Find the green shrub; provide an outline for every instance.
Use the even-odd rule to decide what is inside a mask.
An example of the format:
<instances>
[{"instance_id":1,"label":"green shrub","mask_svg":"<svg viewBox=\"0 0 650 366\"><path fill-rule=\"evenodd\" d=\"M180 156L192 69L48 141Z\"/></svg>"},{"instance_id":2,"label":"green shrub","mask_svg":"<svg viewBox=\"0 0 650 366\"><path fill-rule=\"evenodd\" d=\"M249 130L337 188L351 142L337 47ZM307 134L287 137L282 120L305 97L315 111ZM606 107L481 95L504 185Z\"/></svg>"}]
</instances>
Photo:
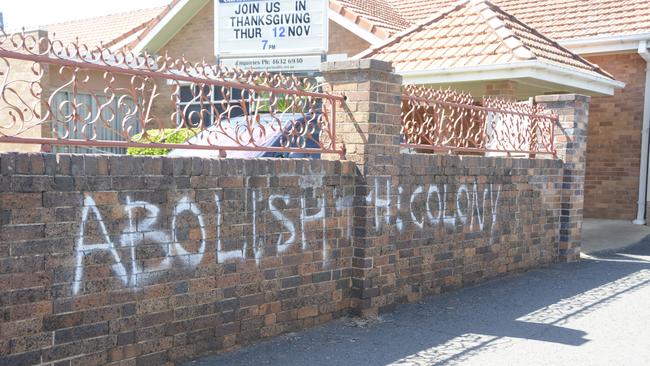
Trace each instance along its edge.
<instances>
[{"instance_id":1,"label":"green shrub","mask_svg":"<svg viewBox=\"0 0 650 366\"><path fill-rule=\"evenodd\" d=\"M169 129L162 129L162 136L160 136L161 130L148 130L145 137L142 132L133 136L131 141L141 143L159 143L182 144L192 137L199 133L199 129L190 129L186 128L180 129L167 128ZM166 155L172 150L167 148L147 148L131 147L127 149L127 155Z\"/></svg>"},{"instance_id":2,"label":"green shrub","mask_svg":"<svg viewBox=\"0 0 650 366\"><path fill-rule=\"evenodd\" d=\"M285 112L290 107L291 103L290 99L284 94L275 94L274 97L275 101L274 110L276 112ZM266 92L262 92L261 97L258 102L259 104L257 111L259 113L270 113L271 107L271 97L270 93Z\"/></svg>"}]
</instances>

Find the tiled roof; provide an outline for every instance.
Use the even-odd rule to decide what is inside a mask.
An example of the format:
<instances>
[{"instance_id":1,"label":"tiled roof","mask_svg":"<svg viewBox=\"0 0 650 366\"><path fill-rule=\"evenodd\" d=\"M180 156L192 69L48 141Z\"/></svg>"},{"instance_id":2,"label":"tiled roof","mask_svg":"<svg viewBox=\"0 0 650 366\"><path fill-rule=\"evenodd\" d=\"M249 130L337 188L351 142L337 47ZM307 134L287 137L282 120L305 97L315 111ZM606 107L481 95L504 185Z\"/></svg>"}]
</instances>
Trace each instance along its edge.
<instances>
[{"instance_id":1,"label":"tiled roof","mask_svg":"<svg viewBox=\"0 0 650 366\"><path fill-rule=\"evenodd\" d=\"M603 77L611 78L611 76L594 65L566 49L487 1L483 0L462 0L439 12L428 19L394 36L384 44L363 53L359 57L374 58L392 62L397 71L417 71L456 67L496 65L535 60Z\"/></svg>"},{"instance_id":2,"label":"tiled roof","mask_svg":"<svg viewBox=\"0 0 650 366\"><path fill-rule=\"evenodd\" d=\"M168 6L139 10L91 18L60 23L45 26L48 32L50 37L60 41L64 44L66 44L78 41L91 47L97 46L102 42L105 46L124 45L128 45L130 39L136 40L139 35L145 32L157 22L163 12L167 10Z\"/></svg>"},{"instance_id":3,"label":"tiled roof","mask_svg":"<svg viewBox=\"0 0 650 366\"><path fill-rule=\"evenodd\" d=\"M431 16L442 9L452 5L457 1L455 0L389 0L391 4L395 9L398 12L405 18L409 20L413 24L419 22Z\"/></svg>"},{"instance_id":4,"label":"tiled roof","mask_svg":"<svg viewBox=\"0 0 650 366\"><path fill-rule=\"evenodd\" d=\"M650 33L650 0L493 0L493 3L535 29L556 40L588 38L598 36L611 36ZM365 20L382 27L392 34L406 28L400 19L404 19L413 24L423 20L448 6L453 5L454 0L370 0L361 2L367 5L367 16ZM355 9L355 4L360 0L335 0L343 6ZM382 16L382 14L393 14L398 16ZM360 16L365 17L366 13L360 12ZM375 8L384 10L372 12ZM385 10L386 6L392 10Z\"/></svg>"},{"instance_id":5,"label":"tiled roof","mask_svg":"<svg viewBox=\"0 0 650 366\"><path fill-rule=\"evenodd\" d=\"M565 39L579 39L600 36L627 35L643 33L650 33L650 0L507 0L497 0L496 3L504 9L551 38L560 40Z\"/></svg>"},{"instance_id":6,"label":"tiled roof","mask_svg":"<svg viewBox=\"0 0 650 366\"><path fill-rule=\"evenodd\" d=\"M370 32L382 38L386 38L391 34L404 29L412 24L410 21L400 15L388 0L330 0L330 9L336 12Z\"/></svg>"}]
</instances>

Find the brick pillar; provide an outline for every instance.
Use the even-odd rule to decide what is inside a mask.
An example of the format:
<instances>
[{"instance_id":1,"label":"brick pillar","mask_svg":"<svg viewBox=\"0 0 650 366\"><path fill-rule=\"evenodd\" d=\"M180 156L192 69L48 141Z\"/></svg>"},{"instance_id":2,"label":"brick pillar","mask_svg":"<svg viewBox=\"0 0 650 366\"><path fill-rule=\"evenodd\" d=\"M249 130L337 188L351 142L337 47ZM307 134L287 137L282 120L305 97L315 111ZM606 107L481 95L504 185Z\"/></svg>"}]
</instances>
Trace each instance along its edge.
<instances>
[{"instance_id":1,"label":"brick pillar","mask_svg":"<svg viewBox=\"0 0 650 366\"><path fill-rule=\"evenodd\" d=\"M400 150L399 146L401 103L401 76L394 74L390 63L368 59L325 63L320 66L331 93L345 93L346 101L337 113L337 139L345 144L346 158L356 163L360 171L355 179L354 216L353 222L354 228L352 270L352 309L362 315L375 315L380 307L390 302L381 291L381 286L395 280L394 273L385 273L377 268L388 263L392 260L387 247L391 245L391 237L394 237L394 223L383 214L396 208L390 206L397 193L397 183L390 177L398 175Z\"/></svg>"},{"instance_id":2,"label":"brick pillar","mask_svg":"<svg viewBox=\"0 0 650 366\"><path fill-rule=\"evenodd\" d=\"M484 95L501 99L510 100L516 100L518 88L518 84L516 81L506 80L501 80L497 81L492 81L485 84L485 90Z\"/></svg>"},{"instance_id":3,"label":"brick pillar","mask_svg":"<svg viewBox=\"0 0 650 366\"><path fill-rule=\"evenodd\" d=\"M554 111L559 117L559 123L555 131L555 144L559 159L564 161L563 174L563 182L561 200L560 232L559 249L559 260L563 262L571 262L579 259L582 235L586 157L588 114L590 97L576 94L565 94L563 95L548 95L535 97L536 103L543 105L548 109Z\"/></svg>"},{"instance_id":4,"label":"brick pillar","mask_svg":"<svg viewBox=\"0 0 650 366\"><path fill-rule=\"evenodd\" d=\"M400 115L401 111L401 76L394 74L390 63L377 60L367 59L323 63L321 68L330 92L347 96L343 107L337 110L337 141L345 143L346 153L346 158L354 162L361 167L363 175L374 174L392 174L397 170L388 168L394 166L393 159L399 152Z\"/></svg>"}]
</instances>

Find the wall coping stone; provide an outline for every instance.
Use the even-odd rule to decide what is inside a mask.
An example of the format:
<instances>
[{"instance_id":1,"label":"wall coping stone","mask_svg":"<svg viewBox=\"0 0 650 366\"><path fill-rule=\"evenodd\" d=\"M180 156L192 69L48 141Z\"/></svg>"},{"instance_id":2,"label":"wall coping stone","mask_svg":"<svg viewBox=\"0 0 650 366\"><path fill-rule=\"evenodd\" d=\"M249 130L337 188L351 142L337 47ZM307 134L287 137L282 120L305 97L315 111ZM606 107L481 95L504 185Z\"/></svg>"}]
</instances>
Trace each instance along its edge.
<instances>
[{"instance_id":1,"label":"wall coping stone","mask_svg":"<svg viewBox=\"0 0 650 366\"><path fill-rule=\"evenodd\" d=\"M331 62L327 62L321 63L320 67L320 71L324 72L341 71L349 71L368 70L372 69L375 70L379 70L389 72L393 72L394 70L392 63L379 60L375 59L360 59L356 60L336 61Z\"/></svg>"},{"instance_id":2,"label":"wall coping stone","mask_svg":"<svg viewBox=\"0 0 650 366\"><path fill-rule=\"evenodd\" d=\"M592 97L584 95L578 94L559 94L557 95L542 95L534 97L535 102L541 103L542 102L548 103L550 102L554 102L571 101L580 100L585 102L589 102Z\"/></svg>"}]
</instances>

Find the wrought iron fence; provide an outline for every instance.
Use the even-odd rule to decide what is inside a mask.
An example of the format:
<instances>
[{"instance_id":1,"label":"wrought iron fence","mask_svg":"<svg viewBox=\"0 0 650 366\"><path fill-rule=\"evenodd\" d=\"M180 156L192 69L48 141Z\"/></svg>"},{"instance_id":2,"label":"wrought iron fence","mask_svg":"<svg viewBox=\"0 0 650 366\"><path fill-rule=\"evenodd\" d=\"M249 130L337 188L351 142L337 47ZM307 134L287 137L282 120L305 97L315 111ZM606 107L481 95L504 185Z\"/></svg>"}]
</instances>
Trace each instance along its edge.
<instances>
[{"instance_id":1,"label":"wrought iron fence","mask_svg":"<svg viewBox=\"0 0 650 366\"><path fill-rule=\"evenodd\" d=\"M402 146L418 150L448 152L464 154L527 155L556 155L554 144L554 129L559 117L544 110L542 106L525 103L519 103L491 98L484 98L481 103L476 103L471 95L451 90L437 90L410 85L404 88L402 102Z\"/></svg>"},{"instance_id":2,"label":"wrought iron fence","mask_svg":"<svg viewBox=\"0 0 650 366\"><path fill-rule=\"evenodd\" d=\"M120 152L129 147L205 150L216 152L262 152L277 154L298 153L309 154L343 152L336 140L336 104L342 101L343 97L320 92L319 86L304 78L223 68L203 62L191 63L184 59L173 59L167 55L157 56L147 54L137 55L100 46L93 48L78 43L66 44L31 33L9 34L0 33L0 143L39 144L43 146L76 146L87 151L105 150ZM170 130L188 132L190 137L185 144L167 142Z\"/></svg>"}]
</instances>

